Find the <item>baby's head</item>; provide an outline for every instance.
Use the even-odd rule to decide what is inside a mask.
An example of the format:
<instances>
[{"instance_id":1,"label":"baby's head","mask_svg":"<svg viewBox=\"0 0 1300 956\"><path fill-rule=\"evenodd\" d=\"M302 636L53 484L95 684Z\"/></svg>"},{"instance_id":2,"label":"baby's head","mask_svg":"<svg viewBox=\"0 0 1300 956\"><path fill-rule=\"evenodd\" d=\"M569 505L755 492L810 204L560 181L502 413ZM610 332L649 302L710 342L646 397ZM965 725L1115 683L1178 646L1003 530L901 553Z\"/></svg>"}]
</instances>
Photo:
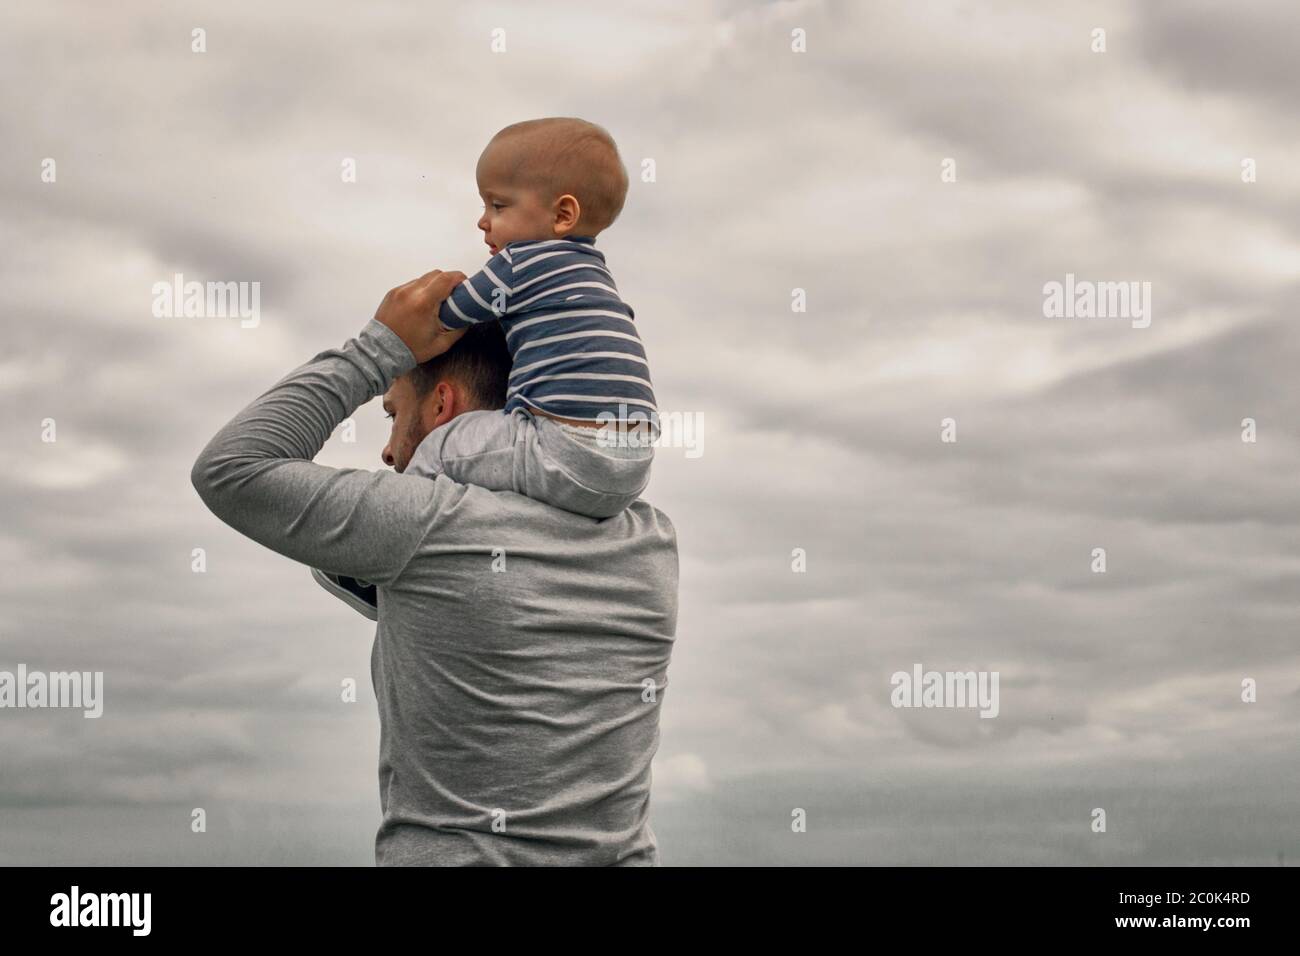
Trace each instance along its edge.
<instances>
[{"instance_id":1,"label":"baby's head","mask_svg":"<svg viewBox=\"0 0 1300 956\"><path fill-rule=\"evenodd\" d=\"M612 137L600 126L575 118L548 118L521 122L504 128L494 136L478 160L476 177L485 210L478 224L493 255L510 242L596 235L613 224L623 206L628 186L627 175Z\"/></svg>"}]
</instances>

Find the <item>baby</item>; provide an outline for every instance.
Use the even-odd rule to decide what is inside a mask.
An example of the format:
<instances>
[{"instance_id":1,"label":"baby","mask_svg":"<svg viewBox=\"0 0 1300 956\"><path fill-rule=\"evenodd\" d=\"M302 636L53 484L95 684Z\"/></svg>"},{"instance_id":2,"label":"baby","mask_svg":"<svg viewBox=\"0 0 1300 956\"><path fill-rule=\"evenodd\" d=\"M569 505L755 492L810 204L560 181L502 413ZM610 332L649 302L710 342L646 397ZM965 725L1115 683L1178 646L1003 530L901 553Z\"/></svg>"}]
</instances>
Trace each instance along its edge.
<instances>
[{"instance_id":1,"label":"baby","mask_svg":"<svg viewBox=\"0 0 1300 956\"><path fill-rule=\"evenodd\" d=\"M439 309L439 322L448 330L493 320L501 322L512 359L505 409L463 413L429 434L413 454L405 473L432 476L442 472L454 481L523 494L563 509L599 519L618 514L638 497L647 484L658 417L645 354L633 321L635 312L623 302L594 239L615 221L624 203L629 181L613 140L602 127L571 117L516 122L495 135L479 158L475 177L486 208L478 223L492 256L482 270L457 286Z\"/></svg>"}]
</instances>

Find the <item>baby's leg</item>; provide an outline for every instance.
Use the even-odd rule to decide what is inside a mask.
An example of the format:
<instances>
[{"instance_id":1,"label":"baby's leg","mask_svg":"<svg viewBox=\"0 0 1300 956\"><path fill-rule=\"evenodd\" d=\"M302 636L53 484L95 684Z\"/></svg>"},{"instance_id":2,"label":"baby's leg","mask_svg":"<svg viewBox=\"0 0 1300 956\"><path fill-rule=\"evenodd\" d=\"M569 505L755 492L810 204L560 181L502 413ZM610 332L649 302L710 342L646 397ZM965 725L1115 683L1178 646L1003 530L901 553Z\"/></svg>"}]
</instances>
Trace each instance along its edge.
<instances>
[{"instance_id":1,"label":"baby's leg","mask_svg":"<svg viewBox=\"0 0 1300 956\"><path fill-rule=\"evenodd\" d=\"M498 491L513 491L561 509L596 518L612 517L634 502L648 482L653 447L626 441L605 448L600 441L601 430L565 425L520 409L508 414L496 410L464 413L429 434L416 450L404 473L429 476L444 473L452 480Z\"/></svg>"},{"instance_id":2,"label":"baby's leg","mask_svg":"<svg viewBox=\"0 0 1300 956\"><path fill-rule=\"evenodd\" d=\"M594 518L607 518L618 514L637 499L648 483L654 447L625 435L618 439L605 429L573 426L542 417L533 418L521 446L523 454L516 459L516 467L524 469L515 479L522 493L560 508Z\"/></svg>"}]
</instances>

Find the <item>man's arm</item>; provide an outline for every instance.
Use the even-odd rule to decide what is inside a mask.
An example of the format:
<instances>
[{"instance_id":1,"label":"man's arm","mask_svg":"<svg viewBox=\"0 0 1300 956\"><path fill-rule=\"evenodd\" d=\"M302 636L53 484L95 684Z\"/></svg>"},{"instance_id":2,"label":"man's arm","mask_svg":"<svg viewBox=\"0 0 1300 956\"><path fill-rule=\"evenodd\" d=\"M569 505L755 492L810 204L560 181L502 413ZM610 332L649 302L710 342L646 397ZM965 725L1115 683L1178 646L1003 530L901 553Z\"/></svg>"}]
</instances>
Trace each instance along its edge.
<instances>
[{"instance_id":1,"label":"man's arm","mask_svg":"<svg viewBox=\"0 0 1300 956\"><path fill-rule=\"evenodd\" d=\"M387 389L395 378L448 347L460 334L438 334L433 318L437 306L460 274L430 274L389 293L373 321L339 349L324 351L280 381L225 425L201 452L192 469L192 481L202 500L223 522L274 551L314 567L380 584L389 583L402 571L437 515L440 483L384 472L331 468L311 462L337 425L359 406Z\"/></svg>"}]
</instances>

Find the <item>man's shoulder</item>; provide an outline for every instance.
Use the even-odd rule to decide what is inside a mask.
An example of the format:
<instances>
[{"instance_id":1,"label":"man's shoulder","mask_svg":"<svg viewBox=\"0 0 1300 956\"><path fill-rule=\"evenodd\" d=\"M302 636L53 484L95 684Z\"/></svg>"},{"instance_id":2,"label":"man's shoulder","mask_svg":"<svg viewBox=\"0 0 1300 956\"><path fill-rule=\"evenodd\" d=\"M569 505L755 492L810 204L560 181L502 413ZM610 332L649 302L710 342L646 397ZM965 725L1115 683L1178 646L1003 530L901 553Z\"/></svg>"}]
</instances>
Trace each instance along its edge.
<instances>
[{"instance_id":1,"label":"man's shoulder","mask_svg":"<svg viewBox=\"0 0 1300 956\"><path fill-rule=\"evenodd\" d=\"M626 510L634 516L642 516L642 520L650 522L667 532L676 541L676 532L674 524L666 513L643 499L638 499Z\"/></svg>"}]
</instances>

